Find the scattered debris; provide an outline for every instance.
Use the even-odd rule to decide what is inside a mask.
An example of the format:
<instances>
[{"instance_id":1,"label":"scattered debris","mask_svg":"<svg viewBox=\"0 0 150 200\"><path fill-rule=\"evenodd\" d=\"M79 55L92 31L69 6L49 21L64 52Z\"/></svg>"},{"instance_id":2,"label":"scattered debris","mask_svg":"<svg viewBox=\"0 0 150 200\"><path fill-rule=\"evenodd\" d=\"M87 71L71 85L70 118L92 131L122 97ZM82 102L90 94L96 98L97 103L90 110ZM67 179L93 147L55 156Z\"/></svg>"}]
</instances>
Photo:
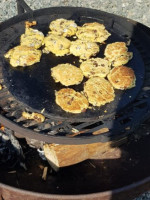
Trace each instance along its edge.
<instances>
[{"instance_id":1,"label":"scattered debris","mask_svg":"<svg viewBox=\"0 0 150 200\"><path fill-rule=\"evenodd\" d=\"M75 132L71 131L73 132L66 135L68 137L74 137L78 135L82 134L88 131L90 129L85 129L81 131L73 131ZM75 130L77 130L76 128Z\"/></svg>"},{"instance_id":2,"label":"scattered debris","mask_svg":"<svg viewBox=\"0 0 150 200\"><path fill-rule=\"evenodd\" d=\"M129 46L131 42L131 39L129 39L126 43L127 46Z\"/></svg>"},{"instance_id":3,"label":"scattered debris","mask_svg":"<svg viewBox=\"0 0 150 200\"><path fill-rule=\"evenodd\" d=\"M92 162L88 161L90 165L94 168L96 168L96 167Z\"/></svg>"},{"instance_id":4,"label":"scattered debris","mask_svg":"<svg viewBox=\"0 0 150 200\"><path fill-rule=\"evenodd\" d=\"M80 131L74 128L73 127L71 131L74 133L78 133Z\"/></svg>"},{"instance_id":5,"label":"scattered debris","mask_svg":"<svg viewBox=\"0 0 150 200\"><path fill-rule=\"evenodd\" d=\"M12 171L7 172L10 174L12 174L16 173L16 170Z\"/></svg>"},{"instance_id":6,"label":"scattered debris","mask_svg":"<svg viewBox=\"0 0 150 200\"><path fill-rule=\"evenodd\" d=\"M127 130L128 130L132 129L129 127L124 128Z\"/></svg>"},{"instance_id":7,"label":"scattered debris","mask_svg":"<svg viewBox=\"0 0 150 200\"><path fill-rule=\"evenodd\" d=\"M45 182L47 178L48 167L44 167L42 178Z\"/></svg>"},{"instance_id":8,"label":"scattered debris","mask_svg":"<svg viewBox=\"0 0 150 200\"><path fill-rule=\"evenodd\" d=\"M41 156L42 160L46 160L45 153L44 155L44 150L38 149L36 150L38 151L40 158Z\"/></svg>"},{"instance_id":9,"label":"scattered debris","mask_svg":"<svg viewBox=\"0 0 150 200\"><path fill-rule=\"evenodd\" d=\"M45 109L44 107L41 111L42 115L44 113Z\"/></svg>"},{"instance_id":10,"label":"scattered debris","mask_svg":"<svg viewBox=\"0 0 150 200\"><path fill-rule=\"evenodd\" d=\"M24 170L27 171L27 168L25 164L26 163L20 162L20 166L23 167Z\"/></svg>"},{"instance_id":11,"label":"scattered debris","mask_svg":"<svg viewBox=\"0 0 150 200\"><path fill-rule=\"evenodd\" d=\"M107 128L102 128L98 130L93 132L92 134L94 135L98 135L104 133L109 132L109 129Z\"/></svg>"}]
</instances>

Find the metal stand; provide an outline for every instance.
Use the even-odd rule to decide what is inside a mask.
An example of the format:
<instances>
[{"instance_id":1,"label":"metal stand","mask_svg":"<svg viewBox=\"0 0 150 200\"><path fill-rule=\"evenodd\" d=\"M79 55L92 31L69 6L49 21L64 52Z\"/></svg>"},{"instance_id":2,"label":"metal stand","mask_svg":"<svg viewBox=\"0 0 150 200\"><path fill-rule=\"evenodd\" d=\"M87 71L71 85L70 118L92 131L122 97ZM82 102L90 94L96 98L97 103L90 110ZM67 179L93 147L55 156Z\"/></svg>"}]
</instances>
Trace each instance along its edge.
<instances>
[{"instance_id":1,"label":"metal stand","mask_svg":"<svg viewBox=\"0 0 150 200\"><path fill-rule=\"evenodd\" d=\"M17 2L17 7L18 13L19 15L25 13L25 11L28 12L32 13L33 11L25 2L24 0L16 0Z\"/></svg>"}]
</instances>

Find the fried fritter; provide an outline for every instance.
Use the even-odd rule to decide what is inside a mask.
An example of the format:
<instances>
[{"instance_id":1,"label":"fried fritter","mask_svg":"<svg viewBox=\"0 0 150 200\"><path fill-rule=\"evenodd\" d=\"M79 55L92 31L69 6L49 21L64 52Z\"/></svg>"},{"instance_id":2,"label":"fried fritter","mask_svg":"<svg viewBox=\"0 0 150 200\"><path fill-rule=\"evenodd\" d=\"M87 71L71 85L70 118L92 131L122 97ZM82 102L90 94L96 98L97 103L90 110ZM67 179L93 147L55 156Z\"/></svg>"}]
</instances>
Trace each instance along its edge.
<instances>
[{"instance_id":1,"label":"fried fritter","mask_svg":"<svg viewBox=\"0 0 150 200\"><path fill-rule=\"evenodd\" d=\"M70 88L64 88L56 92L56 102L64 111L72 113L77 113L86 112L84 111L88 108L89 104L87 99L84 95L79 92L77 92L74 90Z\"/></svg>"},{"instance_id":2,"label":"fried fritter","mask_svg":"<svg viewBox=\"0 0 150 200\"><path fill-rule=\"evenodd\" d=\"M64 64L60 64L52 68L51 69L51 76L54 78L55 82L59 82L63 85L68 86L73 85L77 85L82 82L83 78L83 74L80 68L77 67L68 63Z\"/></svg>"},{"instance_id":3,"label":"fried fritter","mask_svg":"<svg viewBox=\"0 0 150 200\"><path fill-rule=\"evenodd\" d=\"M77 41L72 41L71 44L70 49L70 53L76 56L78 56L82 59L85 60L90 58L91 57L96 55L99 51L99 47L96 43L92 42L90 42L79 40L75 40Z\"/></svg>"},{"instance_id":4,"label":"fried fritter","mask_svg":"<svg viewBox=\"0 0 150 200\"><path fill-rule=\"evenodd\" d=\"M41 51L34 48L35 47L21 46L17 46L11 49L4 55L6 59L7 58L11 59L10 60L10 64L14 67L21 66L24 66L22 67L33 65L35 63L40 62L40 60L42 53Z\"/></svg>"},{"instance_id":5,"label":"fried fritter","mask_svg":"<svg viewBox=\"0 0 150 200\"><path fill-rule=\"evenodd\" d=\"M111 34L106 30L104 25L97 22L92 22L94 23L85 23L82 27L78 27L78 31L77 31L76 35L79 39L93 42L97 42L101 43L108 39L108 38Z\"/></svg>"},{"instance_id":6,"label":"fried fritter","mask_svg":"<svg viewBox=\"0 0 150 200\"><path fill-rule=\"evenodd\" d=\"M76 34L77 28L77 24L72 20L68 20L61 18L59 19L57 19L51 22L49 26L50 29L52 33L58 35L66 37L70 37Z\"/></svg>"},{"instance_id":7,"label":"fried fritter","mask_svg":"<svg viewBox=\"0 0 150 200\"><path fill-rule=\"evenodd\" d=\"M85 61L81 63L80 67L83 72L83 73L85 77L90 78L95 76L102 77L107 77L105 76L109 73L110 69L110 65L109 63L106 59L98 58L92 58L90 59Z\"/></svg>"},{"instance_id":8,"label":"fried fritter","mask_svg":"<svg viewBox=\"0 0 150 200\"><path fill-rule=\"evenodd\" d=\"M45 47L43 51L44 53L48 53L51 52L57 56L63 56L67 54L69 54L70 50L69 50L71 43L68 39L62 36L60 36L50 33L46 38L45 36L43 43L45 46Z\"/></svg>"},{"instance_id":9,"label":"fried fritter","mask_svg":"<svg viewBox=\"0 0 150 200\"><path fill-rule=\"evenodd\" d=\"M113 86L114 88L122 90L129 89L135 87L136 78L134 73L133 69L130 68L125 66L118 66L120 67L116 67L112 69L108 75L108 79Z\"/></svg>"},{"instance_id":10,"label":"fried fritter","mask_svg":"<svg viewBox=\"0 0 150 200\"><path fill-rule=\"evenodd\" d=\"M42 43L44 39L44 34L41 32L35 29L30 28L26 28L25 30L25 34L22 34L20 38L20 45L26 46L33 47L37 49L41 47L42 45Z\"/></svg>"},{"instance_id":11,"label":"fried fritter","mask_svg":"<svg viewBox=\"0 0 150 200\"><path fill-rule=\"evenodd\" d=\"M128 49L125 43L123 42L113 42L115 43L108 44L106 47L104 54L108 60L112 63L113 66L118 66L126 64L128 61L132 59L133 55L133 53L132 52L128 52Z\"/></svg>"},{"instance_id":12,"label":"fried fritter","mask_svg":"<svg viewBox=\"0 0 150 200\"><path fill-rule=\"evenodd\" d=\"M109 103L114 100L115 94L114 95L114 90L112 86L106 79L99 77L93 77L89 79L89 80L85 82L84 87L84 93L87 95L89 103L90 103L95 106L101 106L107 104L105 103Z\"/></svg>"}]
</instances>

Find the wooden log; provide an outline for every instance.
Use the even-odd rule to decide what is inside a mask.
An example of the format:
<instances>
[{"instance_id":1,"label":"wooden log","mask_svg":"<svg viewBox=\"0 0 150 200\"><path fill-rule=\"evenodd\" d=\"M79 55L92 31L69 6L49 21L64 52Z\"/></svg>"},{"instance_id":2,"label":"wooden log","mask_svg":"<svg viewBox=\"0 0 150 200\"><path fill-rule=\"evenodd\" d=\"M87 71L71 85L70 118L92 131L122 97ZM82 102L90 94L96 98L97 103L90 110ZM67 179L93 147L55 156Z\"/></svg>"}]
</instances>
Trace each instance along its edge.
<instances>
[{"instance_id":1,"label":"wooden log","mask_svg":"<svg viewBox=\"0 0 150 200\"><path fill-rule=\"evenodd\" d=\"M57 171L60 167L70 166L71 165L76 164L85 160L90 159L100 159L100 158L104 159L108 159L108 156L114 155L113 153L111 154L115 149L118 146L126 142L127 140L127 138L121 138L123 139L114 142L100 143L87 144L79 145L66 145L50 144L46 144L43 146L45 154L45 156L52 167L53 169ZM109 151L109 155L104 153ZM105 158L104 154L105 155L107 156Z\"/></svg>"}]
</instances>

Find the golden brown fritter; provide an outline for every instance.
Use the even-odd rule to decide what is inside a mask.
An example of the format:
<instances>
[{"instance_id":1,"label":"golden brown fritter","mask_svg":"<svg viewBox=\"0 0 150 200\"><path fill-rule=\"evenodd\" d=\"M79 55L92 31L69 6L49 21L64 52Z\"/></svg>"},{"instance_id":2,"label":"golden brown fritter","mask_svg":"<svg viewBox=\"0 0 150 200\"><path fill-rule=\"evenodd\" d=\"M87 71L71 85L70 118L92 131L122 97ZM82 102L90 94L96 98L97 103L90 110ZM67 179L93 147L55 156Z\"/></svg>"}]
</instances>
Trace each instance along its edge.
<instances>
[{"instance_id":1,"label":"golden brown fritter","mask_svg":"<svg viewBox=\"0 0 150 200\"><path fill-rule=\"evenodd\" d=\"M35 47L21 46L17 46L11 49L5 54L5 58L9 58L10 60L10 64L14 67L21 66L25 67L23 66L29 66L34 64L35 63L40 62L40 60L42 53L41 51L34 48Z\"/></svg>"},{"instance_id":2,"label":"golden brown fritter","mask_svg":"<svg viewBox=\"0 0 150 200\"><path fill-rule=\"evenodd\" d=\"M102 77L107 77L105 76L109 73L110 69L110 65L109 63L106 59L98 58L92 58L90 59L85 61L81 63L80 67L83 72L83 73L85 77L90 78L95 76Z\"/></svg>"},{"instance_id":3,"label":"golden brown fritter","mask_svg":"<svg viewBox=\"0 0 150 200\"><path fill-rule=\"evenodd\" d=\"M54 78L55 82L59 82L63 85L68 86L73 85L77 85L82 82L83 78L83 74L80 68L77 67L68 63L64 64L60 64L52 68L51 69L51 76Z\"/></svg>"},{"instance_id":4,"label":"golden brown fritter","mask_svg":"<svg viewBox=\"0 0 150 200\"><path fill-rule=\"evenodd\" d=\"M74 90L70 88L64 88L56 92L56 102L64 111L72 113L77 113L86 112L84 111L88 108L89 104L87 99L84 95L79 92L77 92Z\"/></svg>"},{"instance_id":5,"label":"golden brown fritter","mask_svg":"<svg viewBox=\"0 0 150 200\"><path fill-rule=\"evenodd\" d=\"M114 95L114 90L112 86L106 79L99 77L93 77L89 79L89 80L85 82L84 87L84 93L87 95L89 103L90 103L95 106L101 106L107 104L105 103L109 103L114 100L115 94Z\"/></svg>"},{"instance_id":6,"label":"golden brown fritter","mask_svg":"<svg viewBox=\"0 0 150 200\"><path fill-rule=\"evenodd\" d=\"M27 119L32 119L38 122L39 123L41 123L45 121L45 117L43 115L38 113L34 113L34 112L30 114L30 113L24 111L23 113L22 111L22 116Z\"/></svg>"},{"instance_id":7,"label":"golden brown fritter","mask_svg":"<svg viewBox=\"0 0 150 200\"><path fill-rule=\"evenodd\" d=\"M70 49L70 53L76 56L78 56L82 59L85 60L90 58L91 57L96 55L99 51L99 47L96 43L92 42L90 42L79 40L75 40L77 41L72 41L71 44Z\"/></svg>"},{"instance_id":8,"label":"golden brown fritter","mask_svg":"<svg viewBox=\"0 0 150 200\"><path fill-rule=\"evenodd\" d=\"M52 33L58 35L66 37L70 37L76 34L77 28L77 24L72 20L68 20L61 18L59 19L57 19L51 22L49 27Z\"/></svg>"},{"instance_id":9,"label":"golden brown fritter","mask_svg":"<svg viewBox=\"0 0 150 200\"><path fill-rule=\"evenodd\" d=\"M108 75L108 79L113 86L114 88L122 90L129 89L135 87L135 83L136 79L133 69L130 68L125 66L118 66L120 67L116 67L112 69Z\"/></svg>"},{"instance_id":10,"label":"golden brown fritter","mask_svg":"<svg viewBox=\"0 0 150 200\"><path fill-rule=\"evenodd\" d=\"M79 39L93 42L97 42L101 43L108 39L108 38L111 34L106 30L104 25L97 22L92 22L94 23L85 23L82 27L78 27L78 30L76 34Z\"/></svg>"},{"instance_id":11,"label":"golden brown fritter","mask_svg":"<svg viewBox=\"0 0 150 200\"><path fill-rule=\"evenodd\" d=\"M43 45L45 45L45 47L43 51L44 53L48 53L51 52L57 56L63 56L67 54L69 54L70 50L69 50L71 43L68 39L62 36L59 36L51 33L46 37L44 38Z\"/></svg>"},{"instance_id":12,"label":"golden brown fritter","mask_svg":"<svg viewBox=\"0 0 150 200\"><path fill-rule=\"evenodd\" d=\"M42 45L42 43L44 39L44 34L41 32L35 29L30 28L26 28L25 33L26 34L22 34L20 38L20 45L26 46L33 47L37 49L41 47Z\"/></svg>"},{"instance_id":13,"label":"golden brown fritter","mask_svg":"<svg viewBox=\"0 0 150 200\"><path fill-rule=\"evenodd\" d=\"M112 63L113 66L118 66L126 64L128 61L132 59L133 55L133 53L132 52L128 52L128 49L125 43L123 42L113 42L115 43L108 44L106 47L104 54L108 60Z\"/></svg>"},{"instance_id":14,"label":"golden brown fritter","mask_svg":"<svg viewBox=\"0 0 150 200\"><path fill-rule=\"evenodd\" d=\"M26 21L25 24L25 33L21 35L20 40L20 45L26 46L33 47L37 49L41 47L42 45L42 43L44 39L44 34L40 31L36 30L38 29L33 29L29 27L36 25L38 23L35 21L31 21L33 22Z\"/></svg>"}]
</instances>

